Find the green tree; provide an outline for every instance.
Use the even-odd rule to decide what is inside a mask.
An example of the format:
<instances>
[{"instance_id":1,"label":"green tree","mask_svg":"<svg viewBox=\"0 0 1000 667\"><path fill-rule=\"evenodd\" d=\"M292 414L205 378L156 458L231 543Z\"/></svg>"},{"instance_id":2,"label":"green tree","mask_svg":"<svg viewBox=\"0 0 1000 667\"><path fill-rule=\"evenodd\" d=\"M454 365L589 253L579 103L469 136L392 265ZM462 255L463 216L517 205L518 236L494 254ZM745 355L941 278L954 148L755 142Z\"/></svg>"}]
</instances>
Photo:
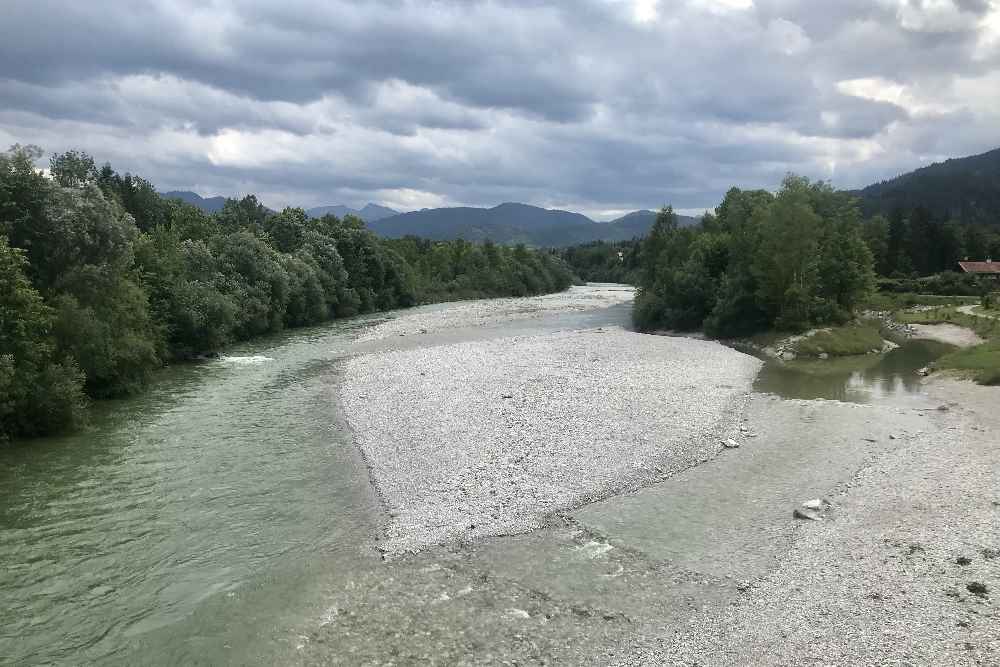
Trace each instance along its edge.
<instances>
[{"instance_id":1,"label":"green tree","mask_svg":"<svg viewBox=\"0 0 1000 667\"><path fill-rule=\"evenodd\" d=\"M82 375L71 360L57 360L52 332L52 310L44 304L41 296L31 285L25 273L26 260L22 252L10 247L4 237L0 234L0 440L18 436L44 435L71 427L82 420L85 400L82 390Z\"/></svg>"},{"instance_id":2,"label":"green tree","mask_svg":"<svg viewBox=\"0 0 1000 667\"><path fill-rule=\"evenodd\" d=\"M889 250L889 221L883 215L876 215L864 224L863 233L865 242L872 254L876 272L880 275L887 276L892 273Z\"/></svg>"},{"instance_id":3,"label":"green tree","mask_svg":"<svg viewBox=\"0 0 1000 667\"><path fill-rule=\"evenodd\" d=\"M50 173L54 181L63 187L81 188L87 185L96 183L98 178L98 171L92 157L85 153L71 150L63 153L54 155L50 160Z\"/></svg>"}]
</instances>

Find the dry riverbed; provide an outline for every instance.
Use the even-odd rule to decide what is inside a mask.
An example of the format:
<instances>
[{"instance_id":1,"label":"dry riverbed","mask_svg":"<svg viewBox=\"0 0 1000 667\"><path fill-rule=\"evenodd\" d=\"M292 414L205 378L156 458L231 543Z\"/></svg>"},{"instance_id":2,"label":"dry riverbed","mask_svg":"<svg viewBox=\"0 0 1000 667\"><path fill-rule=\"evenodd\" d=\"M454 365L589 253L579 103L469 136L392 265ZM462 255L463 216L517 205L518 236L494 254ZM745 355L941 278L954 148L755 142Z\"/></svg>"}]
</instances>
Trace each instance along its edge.
<instances>
[{"instance_id":1,"label":"dry riverbed","mask_svg":"<svg viewBox=\"0 0 1000 667\"><path fill-rule=\"evenodd\" d=\"M791 400L749 391L760 362L711 342L637 335L611 326L382 351L349 359L339 397L388 514L377 544L393 558L329 592L330 606L320 626L301 638L303 664L1000 665L1000 415L1000 390L936 376L924 394L905 404ZM374 335L392 336L450 323L493 323L553 309L521 301L517 306L477 303L415 322L398 321ZM619 299L592 287L559 297L568 312ZM792 517L813 499L823 501L811 520Z\"/></svg>"},{"instance_id":2,"label":"dry riverbed","mask_svg":"<svg viewBox=\"0 0 1000 667\"><path fill-rule=\"evenodd\" d=\"M537 528L544 516L619 492L650 484L718 452L721 440L734 434L734 415L740 411L761 362L716 343L647 336L613 328L454 344L356 357L347 364L341 396L346 414L392 519L381 548L392 553L456 539L522 532Z\"/></svg>"}]
</instances>

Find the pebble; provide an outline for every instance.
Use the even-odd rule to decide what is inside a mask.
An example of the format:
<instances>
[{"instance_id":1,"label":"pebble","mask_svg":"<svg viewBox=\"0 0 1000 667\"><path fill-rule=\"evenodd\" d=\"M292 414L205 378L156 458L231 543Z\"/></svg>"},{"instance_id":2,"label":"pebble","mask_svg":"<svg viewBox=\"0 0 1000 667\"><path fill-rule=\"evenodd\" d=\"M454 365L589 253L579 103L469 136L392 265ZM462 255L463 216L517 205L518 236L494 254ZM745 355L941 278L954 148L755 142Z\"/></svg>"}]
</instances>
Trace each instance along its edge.
<instances>
[{"instance_id":1,"label":"pebble","mask_svg":"<svg viewBox=\"0 0 1000 667\"><path fill-rule=\"evenodd\" d=\"M714 342L644 335L609 327L601 331L562 332L442 345L359 355L346 360L341 396L344 412L392 517L380 545L393 554L459 539L521 532L538 527L546 514L650 483L686 468L692 459L705 459L709 445L734 426L732 416L742 409L761 361ZM360 395L377 396L378 400L359 401ZM594 359L583 368L579 359ZM739 444L730 438L727 447Z\"/></svg>"}]
</instances>

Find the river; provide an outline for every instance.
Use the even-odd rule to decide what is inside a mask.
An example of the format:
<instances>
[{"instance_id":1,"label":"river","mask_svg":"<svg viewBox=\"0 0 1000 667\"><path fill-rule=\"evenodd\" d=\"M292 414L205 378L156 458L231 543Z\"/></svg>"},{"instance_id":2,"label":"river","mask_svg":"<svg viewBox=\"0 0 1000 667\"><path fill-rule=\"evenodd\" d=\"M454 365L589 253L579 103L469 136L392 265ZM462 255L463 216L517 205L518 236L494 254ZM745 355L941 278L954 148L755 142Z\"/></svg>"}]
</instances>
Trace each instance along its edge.
<instances>
[{"instance_id":1,"label":"river","mask_svg":"<svg viewBox=\"0 0 1000 667\"><path fill-rule=\"evenodd\" d=\"M424 335L418 342L407 339L358 342L358 333L385 318L430 312L449 307L438 305L382 316L343 321L234 347L220 359L175 366L159 372L150 390L137 398L95 404L89 428L69 436L39 440L0 449L0 597L0 662L7 664L266 664L291 662L305 636L328 607L327 590L373 575L382 564L370 541L384 518L364 465L337 411L338 363L348 355L408 345L428 346L461 340L628 323L627 305ZM920 347L865 362L865 369L842 367L836 372L803 374L776 367L764 372L756 390L807 398L838 398L919 392L911 372L939 352Z\"/></svg>"}]
</instances>

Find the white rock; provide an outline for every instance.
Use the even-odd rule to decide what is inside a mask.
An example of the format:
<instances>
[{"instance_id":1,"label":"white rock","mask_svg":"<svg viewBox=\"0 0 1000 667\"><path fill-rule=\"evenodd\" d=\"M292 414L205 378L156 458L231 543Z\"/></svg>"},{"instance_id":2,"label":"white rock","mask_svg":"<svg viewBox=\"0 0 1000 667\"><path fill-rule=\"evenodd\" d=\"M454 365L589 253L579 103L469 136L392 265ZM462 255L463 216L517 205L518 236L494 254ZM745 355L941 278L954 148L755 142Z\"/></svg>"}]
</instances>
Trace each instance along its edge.
<instances>
[{"instance_id":1,"label":"white rock","mask_svg":"<svg viewBox=\"0 0 1000 667\"><path fill-rule=\"evenodd\" d=\"M739 448L740 444L733 439L728 439L722 443L725 448L732 449Z\"/></svg>"}]
</instances>

